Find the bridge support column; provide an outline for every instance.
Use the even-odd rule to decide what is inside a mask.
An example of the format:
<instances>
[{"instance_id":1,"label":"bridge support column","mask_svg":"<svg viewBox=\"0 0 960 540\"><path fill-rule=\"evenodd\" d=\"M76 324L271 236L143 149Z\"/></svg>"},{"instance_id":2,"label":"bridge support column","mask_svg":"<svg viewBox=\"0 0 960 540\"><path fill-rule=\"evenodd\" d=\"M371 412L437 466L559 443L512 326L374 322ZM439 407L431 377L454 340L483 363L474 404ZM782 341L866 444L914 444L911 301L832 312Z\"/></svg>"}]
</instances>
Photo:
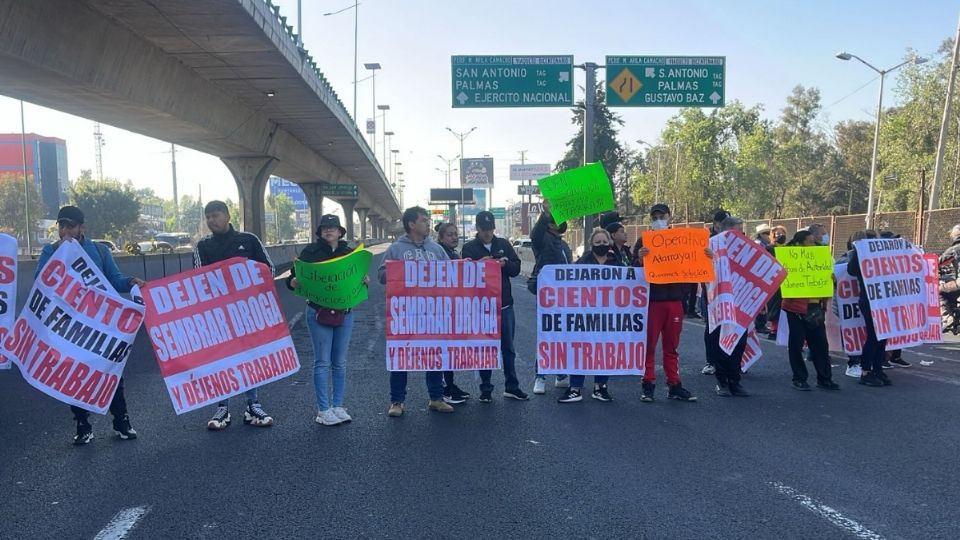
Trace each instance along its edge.
<instances>
[{"instance_id":1,"label":"bridge support column","mask_svg":"<svg viewBox=\"0 0 960 540\"><path fill-rule=\"evenodd\" d=\"M320 184L301 184L301 187L304 191L307 197L310 209L311 229L311 239L315 239L318 226L319 228L320 219L323 214L323 197L321 194Z\"/></svg>"},{"instance_id":2,"label":"bridge support column","mask_svg":"<svg viewBox=\"0 0 960 540\"><path fill-rule=\"evenodd\" d=\"M238 188L243 225L243 230L254 234L263 239L265 230L265 209L264 194L268 179L277 162L276 158L268 157L224 157L220 159L231 172L236 182Z\"/></svg>"},{"instance_id":3,"label":"bridge support column","mask_svg":"<svg viewBox=\"0 0 960 540\"><path fill-rule=\"evenodd\" d=\"M343 199L338 201L341 205L343 209L345 218L345 222L343 226L347 229L347 241L352 242L356 241L354 229L354 211L357 201L356 199Z\"/></svg>"},{"instance_id":4,"label":"bridge support column","mask_svg":"<svg viewBox=\"0 0 960 540\"><path fill-rule=\"evenodd\" d=\"M355 209L360 220L360 240L365 242L368 238L367 231L367 220L369 208L357 208Z\"/></svg>"}]
</instances>

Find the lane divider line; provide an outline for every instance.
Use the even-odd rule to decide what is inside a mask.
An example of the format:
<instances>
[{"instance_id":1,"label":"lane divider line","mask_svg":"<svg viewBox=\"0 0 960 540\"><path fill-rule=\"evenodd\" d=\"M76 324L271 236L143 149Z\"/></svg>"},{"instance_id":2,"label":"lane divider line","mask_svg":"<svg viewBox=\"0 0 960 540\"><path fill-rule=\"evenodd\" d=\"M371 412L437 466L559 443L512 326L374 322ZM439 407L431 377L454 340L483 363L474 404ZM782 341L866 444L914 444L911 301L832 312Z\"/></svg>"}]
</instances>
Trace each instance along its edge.
<instances>
[{"instance_id":1,"label":"lane divider line","mask_svg":"<svg viewBox=\"0 0 960 540\"><path fill-rule=\"evenodd\" d=\"M123 540L135 528L138 523L151 509L147 506L140 506L122 510L116 514L113 518L94 538L94 540Z\"/></svg>"},{"instance_id":2,"label":"lane divider line","mask_svg":"<svg viewBox=\"0 0 960 540\"><path fill-rule=\"evenodd\" d=\"M838 511L810 497L799 492L793 488L778 482L769 482L768 484L781 494L786 496L797 502L807 509L825 519L839 528L863 540L883 540L883 537L857 522L844 516Z\"/></svg>"}]
</instances>

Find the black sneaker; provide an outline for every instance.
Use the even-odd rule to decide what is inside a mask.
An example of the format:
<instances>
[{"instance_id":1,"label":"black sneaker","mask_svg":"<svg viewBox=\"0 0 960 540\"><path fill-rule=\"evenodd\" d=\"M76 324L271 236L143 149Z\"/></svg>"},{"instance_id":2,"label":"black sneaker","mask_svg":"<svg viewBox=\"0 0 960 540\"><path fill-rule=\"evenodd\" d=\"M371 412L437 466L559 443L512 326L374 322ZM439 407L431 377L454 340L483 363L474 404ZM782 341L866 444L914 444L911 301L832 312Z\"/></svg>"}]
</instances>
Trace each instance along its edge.
<instances>
[{"instance_id":1,"label":"black sneaker","mask_svg":"<svg viewBox=\"0 0 960 540\"><path fill-rule=\"evenodd\" d=\"M442 396L443 401L449 404L460 404L464 403L467 399L461 395L450 392L446 389L444 389L443 398Z\"/></svg>"},{"instance_id":2,"label":"black sneaker","mask_svg":"<svg viewBox=\"0 0 960 540\"><path fill-rule=\"evenodd\" d=\"M724 382L718 382L716 386L716 392L718 396L725 397L731 397L732 395L730 388L728 384Z\"/></svg>"},{"instance_id":3,"label":"black sneaker","mask_svg":"<svg viewBox=\"0 0 960 540\"><path fill-rule=\"evenodd\" d=\"M506 389L503 393L504 397L513 399L523 401L529 400L529 395L524 392L518 388L514 389Z\"/></svg>"},{"instance_id":4,"label":"black sneaker","mask_svg":"<svg viewBox=\"0 0 960 540\"><path fill-rule=\"evenodd\" d=\"M73 445L85 445L91 442L94 438L92 427L89 423L84 423L78 422L76 428L76 433L73 439Z\"/></svg>"},{"instance_id":5,"label":"black sneaker","mask_svg":"<svg viewBox=\"0 0 960 540\"><path fill-rule=\"evenodd\" d=\"M128 415L124 415L121 417L113 419L113 428L121 440L131 440L137 438L137 433L131 426Z\"/></svg>"},{"instance_id":6,"label":"black sneaker","mask_svg":"<svg viewBox=\"0 0 960 540\"><path fill-rule=\"evenodd\" d=\"M258 427L268 427L273 425L274 421L272 417L266 413L259 401L249 404L244 412L244 418L243 420L245 424Z\"/></svg>"},{"instance_id":7,"label":"black sneaker","mask_svg":"<svg viewBox=\"0 0 960 540\"><path fill-rule=\"evenodd\" d=\"M206 427L210 430L222 430L229 426L231 422L231 416L226 406L218 406L216 411L212 418L208 422Z\"/></svg>"},{"instance_id":8,"label":"black sneaker","mask_svg":"<svg viewBox=\"0 0 960 540\"><path fill-rule=\"evenodd\" d=\"M821 389L826 390L839 390L840 386L836 383L832 381L828 381L826 382L818 382L816 386Z\"/></svg>"},{"instance_id":9,"label":"black sneaker","mask_svg":"<svg viewBox=\"0 0 960 540\"><path fill-rule=\"evenodd\" d=\"M655 400L654 394L655 388L655 383L642 383L642 394L640 398L641 402L654 402Z\"/></svg>"},{"instance_id":10,"label":"black sneaker","mask_svg":"<svg viewBox=\"0 0 960 540\"><path fill-rule=\"evenodd\" d=\"M565 403L580 402L582 399L581 390L573 388L568 388L562 397L558 398L558 403Z\"/></svg>"},{"instance_id":11,"label":"black sneaker","mask_svg":"<svg viewBox=\"0 0 960 540\"><path fill-rule=\"evenodd\" d=\"M479 399L479 403L493 403L492 395L492 391L486 390L481 392Z\"/></svg>"},{"instance_id":12,"label":"black sneaker","mask_svg":"<svg viewBox=\"0 0 960 540\"><path fill-rule=\"evenodd\" d=\"M901 358L891 358L890 363L899 368L909 368L912 364Z\"/></svg>"},{"instance_id":13,"label":"black sneaker","mask_svg":"<svg viewBox=\"0 0 960 540\"><path fill-rule=\"evenodd\" d=\"M594 389L591 398L604 402L608 402L613 401L613 397L609 394L608 389L606 384L599 385L594 385Z\"/></svg>"},{"instance_id":14,"label":"black sneaker","mask_svg":"<svg viewBox=\"0 0 960 540\"><path fill-rule=\"evenodd\" d=\"M874 387L880 387L885 386L883 382L875 373L871 372L867 372L860 377L859 384Z\"/></svg>"},{"instance_id":15,"label":"black sneaker","mask_svg":"<svg viewBox=\"0 0 960 540\"><path fill-rule=\"evenodd\" d=\"M885 359L880 366L884 369L894 369L896 366L893 365L890 361Z\"/></svg>"},{"instance_id":16,"label":"black sneaker","mask_svg":"<svg viewBox=\"0 0 960 540\"><path fill-rule=\"evenodd\" d=\"M804 381L792 381L792 385L794 389L802 391L810 391L811 389L810 385Z\"/></svg>"},{"instance_id":17,"label":"black sneaker","mask_svg":"<svg viewBox=\"0 0 960 540\"><path fill-rule=\"evenodd\" d=\"M750 393L745 390L739 382L732 382L728 384L728 389L731 395L737 397L749 397Z\"/></svg>"},{"instance_id":18,"label":"black sneaker","mask_svg":"<svg viewBox=\"0 0 960 540\"><path fill-rule=\"evenodd\" d=\"M669 386L668 399L680 400L681 401L693 402L697 400L697 397L684 388L679 384Z\"/></svg>"},{"instance_id":19,"label":"black sneaker","mask_svg":"<svg viewBox=\"0 0 960 540\"><path fill-rule=\"evenodd\" d=\"M892 381L885 373L881 372L875 375L880 380L884 387L885 386L892 386Z\"/></svg>"}]
</instances>

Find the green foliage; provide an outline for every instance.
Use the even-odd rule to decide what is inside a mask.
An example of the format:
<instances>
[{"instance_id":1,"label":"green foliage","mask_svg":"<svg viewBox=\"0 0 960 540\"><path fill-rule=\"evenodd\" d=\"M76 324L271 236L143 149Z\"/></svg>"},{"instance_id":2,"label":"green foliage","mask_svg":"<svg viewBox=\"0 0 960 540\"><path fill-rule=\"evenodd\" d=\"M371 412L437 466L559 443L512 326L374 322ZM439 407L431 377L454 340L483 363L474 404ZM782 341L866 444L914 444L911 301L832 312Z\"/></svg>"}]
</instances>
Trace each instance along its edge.
<instances>
[{"instance_id":1,"label":"green foliage","mask_svg":"<svg viewBox=\"0 0 960 540\"><path fill-rule=\"evenodd\" d=\"M27 225L26 217L27 209L25 203L25 189L23 176L15 173L0 173L0 232L5 232L17 237L20 243L25 244ZM45 215L46 209L35 187L32 175L27 176L27 193L26 198L29 202L30 229L35 229L39 219Z\"/></svg>"},{"instance_id":2,"label":"green foliage","mask_svg":"<svg viewBox=\"0 0 960 540\"><path fill-rule=\"evenodd\" d=\"M84 212L86 236L93 238L106 238L121 243L128 240L127 235L134 234L135 228L139 221L140 203L130 183L122 186L117 180L107 179L103 182L98 182L91 179L82 178L73 185L70 198L72 203Z\"/></svg>"}]
</instances>

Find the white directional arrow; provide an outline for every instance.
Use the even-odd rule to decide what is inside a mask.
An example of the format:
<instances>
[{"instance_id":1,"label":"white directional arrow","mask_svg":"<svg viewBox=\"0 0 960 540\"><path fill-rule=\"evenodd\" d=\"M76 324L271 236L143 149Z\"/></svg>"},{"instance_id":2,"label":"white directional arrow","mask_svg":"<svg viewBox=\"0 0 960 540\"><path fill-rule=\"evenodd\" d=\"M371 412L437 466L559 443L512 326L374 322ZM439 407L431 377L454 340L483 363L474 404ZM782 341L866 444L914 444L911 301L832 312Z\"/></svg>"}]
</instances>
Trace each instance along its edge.
<instances>
[{"instance_id":1,"label":"white directional arrow","mask_svg":"<svg viewBox=\"0 0 960 540\"><path fill-rule=\"evenodd\" d=\"M468 100L468 95L461 91L455 98L459 101L460 105L464 105Z\"/></svg>"},{"instance_id":2,"label":"white directional arrow","mask_svg":"<svg viewBox=\"0 0 960 540\"><path fill-rule=\"evenodd\" d=\"M645 70L645 77L650 78L654 78L655 76L655 68L651 67L646 67Z\"/></svg>"},{"instance_id":3,"label":"white directional arrow","mask_svg":"<svg viewBox=\"0 0 960 540\"><path fill-rule=\"evenodd\" d=\"M715 91L709 96L709 98L715 106L716 105L722 97L722 96Z\"/></svg>"},{"instance_id":4,"label":"white directional arrow","mask_svg":"<svg viewBox=\"0 0 960 540\"><path fill-rule=\"evenodd\" d=\"M569 72L559 72L559 81L557 82L568 82L569 80Z\"/></svg>"}]
</instances>

